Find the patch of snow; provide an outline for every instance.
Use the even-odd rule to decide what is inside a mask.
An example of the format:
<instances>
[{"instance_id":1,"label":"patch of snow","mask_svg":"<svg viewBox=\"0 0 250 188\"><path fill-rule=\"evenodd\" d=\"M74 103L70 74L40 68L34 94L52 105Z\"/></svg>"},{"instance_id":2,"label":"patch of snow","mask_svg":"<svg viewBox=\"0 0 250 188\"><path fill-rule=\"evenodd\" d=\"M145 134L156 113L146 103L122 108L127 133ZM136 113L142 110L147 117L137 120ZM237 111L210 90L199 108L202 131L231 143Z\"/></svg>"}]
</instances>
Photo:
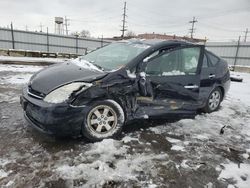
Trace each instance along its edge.
<instances>
[{"instance_id":1,"label":"patch of snow","mask_svg":"<svg viewBox=\"0 0 250 188\"><path fill-rule=\"evenodd\" d=\"M125 143L128 143L132 141L138 141L139 142L138 138L134 138L129 136L125 136L125 138L124 136L122 140L124 144Z\"/></svg>"},{"instance_id":2,"label":"patch of snow","mask_svg":"<svg viewBox=\"0 0 250 188\"><path fill-rule=\"evenodd\" d=\"M183 160L180 165L181 167L186 168L190 168L189 165L185 164L189 161L187 160Z\"/></svg>"},{"instance_id":3,"label":"patch of snow","mask_svg":"<svg viewBox=\"0 0 250 188\"><path fill-rule=\"evenodd\" d=\"M171 148L171 150L178 151L185 151L184 147L182 146L177 145L173 145Z\"/></svg>"},{"instance_id":4,"label":"patch of snow","mask_svg":"<svg viewBox=\"0 0 250 188\"><path fill-rule=\"evenodd\" d=\"M144 64L145 63L147 63L152 57L153 56L149 56L143 59Z\"/></svg>"},{"instance_id":5,"label":"patch of snow","mask_svg":"<svg viewBox=\"0 0 250 188\"><path fill-rule=\"evenodd\" d=\"M248 159L249 158L249 154L248 153L244 153L243 155L242 153L243 158Z\"/></svg>"},{"instance_id":6,"label":"patch of snow","mask_svg":"<svg viewBox=\"0 0 250 188\"><path fill-rule=\"evenodd\" d=\"M9 75L5 77L2 77L0 80L0 84L16 84L18 85L28 83L32 75L33 74L26 73L22 73L24 74Z\"/></svg>"},{"instance_id":7,"label":"patch of snow","mask_svg":"<svg viewBox=\"0 0 250 188\"><path fill-rule=\"evenodd\" d=\"M167 140L171 143L178 143L182 141L174 138L166 137Z\"/></svg>"},{"instance_id":8,"label":"patch of snow","mask_svg":"<svg viewBox=\"0 0 250 188\"><path fill-rule=\"evenodd\" d=\"M11 180L4 186L9 187L14 184L14 181Z\"/></svg>"},{"instance_id":9,"label":"patch of snow","mask_svg":"<svg viewBox=\"0 0 250 188\"><path fill-rule=\"evenodd\" d=\"M243 79L243 77L239 74L235 73L237 72L232 72L231 70L230 74L230 78L239 79Z\"/></svg>"},{"instance_id":10,"label":"patch of snow","mask_svg":"<svg viewBox=\"0 0 250 188\"><path fill-rule=\"evenodd\" d=\"M140 77L145 78L146 77L146 73L144 72L140 72L139 76L140 74Z\"/></svg>"},{"instance_id":11,"label":"patch of snow","mask_svg":"<svg viewBox=\"0 0 250 188\"><path fill-rule=\"evenodd\" d=\"M160 162L165 161L168 156L165 154L148 154L140 153L133 155L128 155L128 146L123 145L122 141L118 141L111 139L106 139L102 141L92 144L89 150L81 154L74 165L65 164L61 164L56 167L55 172L59 174L59 176L65 179L82 179L86 180L85 187L89 187L93 186L100 187L107 181L132 181L130 180L139 181L136 176L142 171L152 171L152 174L155 174L153 166L153 161L155 160Z\"/></svg>"},{"instance_id":12,"label":"patch of snow","mask_svg":"<svg viewBox=\"0 0 250 188\"><path fill-rule=\"evenodd\" d=\"M132 79L135 79L136 78L136 74L135 73L131 73L130 70L126 70L127 74L128 77Z\"/></svg>"},{"instance_id":13,"label":"patch of snow","mask_svg":"<svg viewBox=\"0 0 250 188\"><path fill-rule=\"evenodd\" d=\"M116 141L112 139L105 139L100 142L94 143L91 148L93 148L85 153L87 155L94 155L98 154L102 160L112 160L114 156L115 155L124 154L126 151L126 145L122 146L121 143Z\"/></svg>"},{"instance_id":14,"label":"patch of snow","mask_svg":"<svg viewBox=\"0 0 250 188\"><path fill-rule=\"evenodd\" d=\"M160 133L165 132L165 129L163 130L160 128L164 126L158 126L156 127L151 127L147 129L149 130L156 134L162 134Z\"/></svg>"},{"instance_id":15,"label":"patch of snow","mask_svg":"<svg viewBox=\"0 0 250 188\"><path fill-rule=\"evenodd\" d=\"M68 60L68 59L51 58L41 58L37 57L39 58L33 57L20 57L4 56L0 56L0 62L32 62L30 63L38 62L55 63L61 63Z\"/></svg>"},{"instance_id":16,"label":"patch of snow","mask_svg":"<svg viewBox=\"0 0 250 188\"><path fill-rule=\"evenodd\" d=\"M21 99L20 98L16 93L10 92L8 93L0 93L0 102L4 102L13 103L17 102Z\"/></svg>"},{"instance_id":17,"label":"patch of snow","mask_svg":"<svg viewBox=\"0 0 250 188\"><path fill-rule=\"evenodd\" d=\"M7 177L9 174L10 173L6 172L2 169L0 169L0 180L3 178Z\"/></svg>"},{"instance_id":18,"label":"patch of snow","mask_svg":"<svg viewBox=\"0 0 250 188\"><path fill-rule=\"evenodd\" d=\"M241 163L239 167L238 164L232 163L228 163L230 164L223 164L224 168L221 172L218 178L219 180L228 179L232 179L236 181L236 183L235 185L240 188L249 188L250 182L250 164L243 164Z\"/></svg>"},{"instance_id":19,"label":"patch of snow","mask_svg":"<svg viewBox=\"0 0 250 188\"><path fill-rule=\"evenodd\" d=\"M39 66L23 65L6 65L0 64L0 72L23 72L21 73L26 72L36 72L41 70L46 67L44 66Z\"/></svg>"},{"instance_id":20,"label":"patch of snow","mask_svg":"<svg viewBox=\"0 0 250 188\"><path fill-rule=\"evenodd\" d=\"M243 78L243 82L231 82L229 93L229 96L232 96L242 102L249 106L250 106L250 91L249 87L250 83L250 74L248 73L238 73L238 72L234 74L236 74Z\"/></svg>"},{"instance_id":21,"label":"patch of snow","mask_svg":"<svg viewBox=\"0 0 250 188\"><path fill-rule=\"evenodd\" d=\"M192 137L195 138L199 140L208 140L209 139L208 135L205 134L201 135L203 134L198 134L200 135L196 135Z\"/></svg>"},{"instance_id":22,"label":"patch of snow","mask_svg":"<svg viewBox=\"0 0 250 188\"><path fill-rule=\"evenodd\" d=\"M132 46L136 48L140 48L145 49L149 48L151 46L144 44L133 44Z\"/></svg>"},{"instance_id":23,"label":"patch of snow","mask_svg":"<svg viewBox=\"0 0 250 188\"><path fill-rule=\"evenodd\" d=\"M213 188L213 184L214 183L210 182L203 187L205 188Z\"/></svg>"},{"instance_id":24,"label":"patch of snow","mask_svg":"<svg viewBox=\"0 0 250 188\"><path fill-rule=\"evenodd\" d=\"M13 162L7 159L1 159L0 157L0 166L2 166L3 167L11 162Z\"/></svg>"},{"instance_id":25,"label":"patch of snow","mask_svg":"<svg viewBox=\"0 0 250 188\"><path fill-rule=\"evenodd\" d=\"M70 61L70 62L82 68L94 71L103 72L103 70L102 70L93 64L88 61L81 58L77 58Z\"/></svg>"},{"instance_id":26,"label":"patch of snow","mask_svg":"<svg viewBox=\"0 0 250 188\"><path fill-rule=\"evenodd\" d=\"M150 184L149 183L148 188L157 188L159 186L155 184L154 183L153 185L151 181Z\"/></svg>"}]
</instances>

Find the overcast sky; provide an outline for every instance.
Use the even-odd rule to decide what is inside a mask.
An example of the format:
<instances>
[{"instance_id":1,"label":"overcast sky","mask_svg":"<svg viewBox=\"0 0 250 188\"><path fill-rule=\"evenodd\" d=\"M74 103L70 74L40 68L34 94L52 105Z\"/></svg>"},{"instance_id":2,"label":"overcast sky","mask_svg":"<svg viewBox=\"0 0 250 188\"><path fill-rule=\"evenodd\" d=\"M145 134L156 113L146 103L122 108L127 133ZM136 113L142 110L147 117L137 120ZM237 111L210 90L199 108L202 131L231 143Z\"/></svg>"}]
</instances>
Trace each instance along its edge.
<instances>
[{"instance_id":1,"label":"overcast sky","mask_svg":"<svg viewBox=\"0 0 250 188\"><path fill-rule=\"evenodd\" d=\"M188 31L191 26L188 22L195 16L198 21L195 25L195 37L205 38L206 37L210 40L228 40L237 39L239 35L243 36L246 28L250 28L250 0L159 0L127 0L127 22L128 30L134 31L136 34L147 33L175 34L181 36L188 35ZM66 16L70 19L69 32L84 30L89 30L93 37L109 37L121 35L120 29L121 29L122 12L124 0L0 0L0 27L6 27L12 21L15 28L25 30L26 26L30 31L40 30L40 24L42 24L44 32L47 26L50 32L54 32L54 16Z\"/></svg>"}]
</instances>

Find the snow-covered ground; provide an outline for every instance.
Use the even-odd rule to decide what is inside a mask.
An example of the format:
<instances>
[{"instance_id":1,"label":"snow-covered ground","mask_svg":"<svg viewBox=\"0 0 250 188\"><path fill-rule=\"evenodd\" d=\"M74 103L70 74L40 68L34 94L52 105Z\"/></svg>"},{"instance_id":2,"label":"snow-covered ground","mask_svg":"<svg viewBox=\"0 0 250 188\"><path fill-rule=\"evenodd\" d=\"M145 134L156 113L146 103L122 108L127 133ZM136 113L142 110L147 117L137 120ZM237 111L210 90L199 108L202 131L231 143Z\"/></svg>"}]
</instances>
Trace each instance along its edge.
<instances>
[{"instance_id":1,"label":"snow-covered ground","mask_svg":"<svg viewBox=\"0 0 250 188\"><path fill-rule=\"evenodd\" d=\"M94 143L87 142L83 139L57 139L45 136L28 127L22 116L22 112L18 102L18 95L22 86L34 72L40 70L42 67L30 66L0 65L0 114L1 118L0 123L0 187L103 187L190 187L204 187L208 188L219 187L233 187L246 188L250 187L250 81L250 74L244 73L238 73L244 78L243 82L232 82L230 90L219 111L209 114L199 114L193 119L184 119L174 122L149 122L145 121L127 126L120 139L106 139L100 142ZM220 135L220 128L226 126L224 134Z\"/></svg>"},{"instance_id":2,"label":"snow-covered ground","mask_svg":"<svg viewBox=\"0 0 250 188\"><path fill-rule=\"evenodd\" d=\"M5 56L0 56L0 62L24 62L28 63L27 62L31 63L36 62L53 63L61 63L67 60L68 59L52 58L47 58L31 57L21 57Z\"/></svg>"}]
</instances>

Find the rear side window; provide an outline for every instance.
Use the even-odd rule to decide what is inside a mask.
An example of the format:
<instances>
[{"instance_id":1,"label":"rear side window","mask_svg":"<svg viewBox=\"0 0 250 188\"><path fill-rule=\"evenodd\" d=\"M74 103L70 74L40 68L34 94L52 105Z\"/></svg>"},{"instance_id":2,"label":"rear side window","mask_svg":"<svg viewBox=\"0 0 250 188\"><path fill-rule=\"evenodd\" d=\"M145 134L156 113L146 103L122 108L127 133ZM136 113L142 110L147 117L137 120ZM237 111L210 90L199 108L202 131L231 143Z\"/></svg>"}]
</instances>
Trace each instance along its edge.
<instances>
[{"instance_id":1,"label":"rear side window","mask_svg":"<svg viewBox=\"0 0 250 188\"><path fill-rule=\"evenodd\" d=\"M219 62L219 58L214 55L211 53L207 53L207 55L209 59L212 66L214 66Z\"/></svg>"},{"instance_id":2,"label":"rear side window","mask_svg":"<svg viewBox=\"0 0 250 188\"><path fill-rule=\"evenodd\" d=\"M154 58L150 59L147 65L146 70L146 74L148 75L161 76L165 76L186 75L192 75L196 74L200 53L200 48L198 47L192 47L190 48L184 48L175 50L161 54L158 55L160 56L155 56Z\"/></svg>"}]
</instances>

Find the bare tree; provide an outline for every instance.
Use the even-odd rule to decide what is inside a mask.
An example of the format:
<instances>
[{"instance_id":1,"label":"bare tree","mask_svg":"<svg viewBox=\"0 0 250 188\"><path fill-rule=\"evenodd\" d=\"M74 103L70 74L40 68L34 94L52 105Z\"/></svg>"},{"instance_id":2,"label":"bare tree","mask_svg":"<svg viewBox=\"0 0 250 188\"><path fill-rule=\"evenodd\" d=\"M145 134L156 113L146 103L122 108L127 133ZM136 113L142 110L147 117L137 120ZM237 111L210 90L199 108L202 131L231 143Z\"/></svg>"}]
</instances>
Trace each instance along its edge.
<instances>
[{"instance_id":1,"label":"bare tree","mask_svg":"<svg viewBox=\"0 0 250 188\"><path fill-rule=\"evenodd\" d=\"M80 37L86 38L84 37L90 37L91 36L89 31L87 30L82 30L80 33Z\"/></svg>"},{"instance_id":2,"label":"bare tree","mask_svg":"<svg viewBox=\"0 0 250 188\"><path fill-rule=\"evenodd\" d=\"M75 32L71 32L70 34L71 36L75 36L79 37L80 35L80 33L76 31Z\"/></svg>"},{"instance_id":3,"label":"bare tree","mask_svg":"<svg viewBox=\"0 0 250 188\"><path fill-rule=\"evenodd\" d=\"M91 36L89 31L87 30L83 30L79 32L78 31L72 32L71 35L85 38L88 37L90 37Z\"/></svg>"},{"instance_id":4,"label":"bare tree","mask_svg":"<svg viewBox=\"0 0 250 188\"><path fill-rule=\"evenodd\" d=\"M127 31L126 33L126 37L132 37L130 38L135 37L136 37L136 33L130 30L131 31Z\"/></svg>"}]
</instances>

